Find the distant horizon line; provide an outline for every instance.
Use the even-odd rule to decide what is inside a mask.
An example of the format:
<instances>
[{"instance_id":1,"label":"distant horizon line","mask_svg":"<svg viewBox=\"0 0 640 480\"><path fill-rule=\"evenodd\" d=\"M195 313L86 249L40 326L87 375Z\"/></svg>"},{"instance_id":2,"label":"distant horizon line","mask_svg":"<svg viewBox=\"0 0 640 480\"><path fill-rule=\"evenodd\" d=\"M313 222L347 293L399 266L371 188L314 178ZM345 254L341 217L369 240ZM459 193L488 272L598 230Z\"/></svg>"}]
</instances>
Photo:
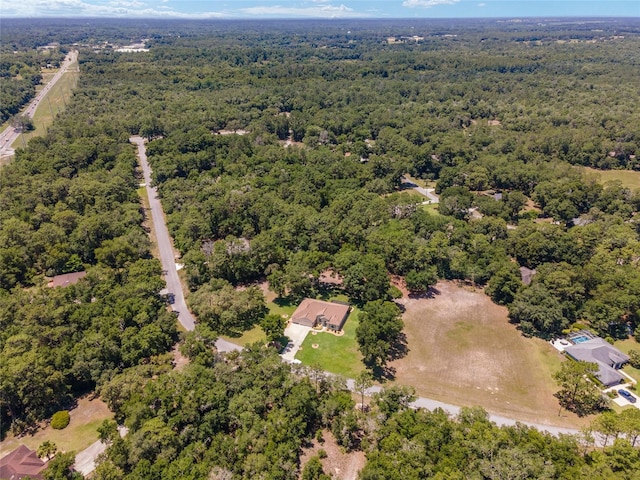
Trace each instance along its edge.
<instances>
[{"instance_id":1,"label":"distant horizon line","mask_svg":"<svg viewBox=\"0 0 640 480\"><path fill-rule=\"evenodd\" d=\"M199 18L195 16L191 17L179 16L104 16L100 15L92 16L75 16L38 15L34 16L4 16L1 20L21 20L42 19L71 20L94 20L98 19L111 20L171 20L194 21L218 21L241 20L257 21L272 20L315 20L334 21L367 20L373 21L388 20L491 20L518 19L543 19L548 20L571 19L583 19L587 20L600 19L633 19L640 20L640 15L634 16L604 16L572 15L530 16L526 15L514 16L479 17L411 17L397 16L377 17L365 16L361 17L351 16L347 17L305 16L284 17L272 16L258 17L228 16Z\"/></svg>"}]
</instances>

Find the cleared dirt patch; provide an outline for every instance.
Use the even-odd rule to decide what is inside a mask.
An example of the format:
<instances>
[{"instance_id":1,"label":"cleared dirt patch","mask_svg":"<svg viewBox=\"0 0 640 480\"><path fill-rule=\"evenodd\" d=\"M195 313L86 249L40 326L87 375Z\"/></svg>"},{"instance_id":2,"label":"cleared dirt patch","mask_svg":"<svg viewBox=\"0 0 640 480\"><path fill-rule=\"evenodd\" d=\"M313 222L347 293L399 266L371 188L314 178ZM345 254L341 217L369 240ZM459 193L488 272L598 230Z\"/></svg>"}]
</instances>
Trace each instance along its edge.
<instances>
[{"instance_id":1,"label":"cleared dirt patch","mask_svg":"<svg viewBox=\"0 0 640 480\"><path fill-rule=\"evenodd\" d=\"M514 418L548 424L579 425L583 423L576 417L565 412L558 418L559 405L553 394L557 389L551 374L560 367L561 359L552 346L541 340L524 338L508 321L506 308L496 305L483 292L457 286L450 282L439 282L431 298L404 298L399 301L407 308L403 316L409 351L407 356L390 364L396 369L396 383L414 386L418 395L458 405L480 405L491 412Z\"/></svg>"},{"instance_id":2,"label":"cleared dirt patch","mask_svg":"<svg viewBox=\"0 0 640 480\"><path fill-rule=\"evenodd\" d=\"M311 457L318 455L318 453L322 448L327 453L327 457L321 460L324 472L333 478L344 480L355 480L359 471L365 466L366 460L364 452L358 451L348 453L344 453L342 448L337 444L333 435L329 430L323 430L323 436L324 442L321 443L314 439L311 443L309 447L303 449L300 459L301 471L304 467Z\"/></svg>"}]
</instances>

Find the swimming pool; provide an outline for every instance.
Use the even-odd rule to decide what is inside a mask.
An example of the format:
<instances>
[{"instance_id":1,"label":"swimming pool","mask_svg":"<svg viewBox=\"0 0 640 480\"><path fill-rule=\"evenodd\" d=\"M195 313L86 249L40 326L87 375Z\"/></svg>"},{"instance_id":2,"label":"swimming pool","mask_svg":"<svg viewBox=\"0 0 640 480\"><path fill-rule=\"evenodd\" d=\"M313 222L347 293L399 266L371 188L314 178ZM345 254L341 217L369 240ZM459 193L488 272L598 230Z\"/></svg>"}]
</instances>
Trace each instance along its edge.
<instances>
[{"instance_id":1,"label":"swimming pool","mask_svg":"<svg viewBox=\"0 0 640 480\"><path fill-rule=\"evenodd\" d=\"M592 339L591 338L585 335L584 336L580 336L572 338L571 337L571 341L575 344L583 343L588 341Z\"/></svg>"}]
</instances>

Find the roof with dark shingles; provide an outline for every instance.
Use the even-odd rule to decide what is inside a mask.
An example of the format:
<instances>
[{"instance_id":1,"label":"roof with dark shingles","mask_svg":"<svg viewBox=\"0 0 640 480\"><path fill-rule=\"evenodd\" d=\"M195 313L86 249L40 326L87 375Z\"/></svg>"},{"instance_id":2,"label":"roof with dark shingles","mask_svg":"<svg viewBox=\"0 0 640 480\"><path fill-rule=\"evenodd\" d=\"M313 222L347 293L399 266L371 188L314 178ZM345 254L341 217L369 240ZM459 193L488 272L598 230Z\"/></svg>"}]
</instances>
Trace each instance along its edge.
<instances>
[{"instance_id":1,"label":"roof with dark shingles","mask_svg":"<svg viewBox=\"0 0 640 480\"><path fill-rule=\"evenodd\" d=\"M608 386L620 383L625 378L612 366L625 363L629 361L629 357L617 349L601 338L595 338L588 341L570 346L565 348L566 353L576 360L596 363L599 369L596 375L603 384Z\"/></svg>"}]
</instances>

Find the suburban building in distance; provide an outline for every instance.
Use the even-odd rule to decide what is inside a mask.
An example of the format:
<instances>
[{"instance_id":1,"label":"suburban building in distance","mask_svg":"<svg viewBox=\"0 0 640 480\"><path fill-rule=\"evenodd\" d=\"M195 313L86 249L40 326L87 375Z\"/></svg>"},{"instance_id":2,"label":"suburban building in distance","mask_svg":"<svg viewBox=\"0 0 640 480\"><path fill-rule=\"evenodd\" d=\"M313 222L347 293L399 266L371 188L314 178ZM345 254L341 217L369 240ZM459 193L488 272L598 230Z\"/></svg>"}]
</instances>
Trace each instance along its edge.
<instances>
[{"instance_id":1,"label":"suburban building in distance","mask_svg":"<svg viewBox=\"0 0 640 480\"><path fill-rule=\"evenodd\" d=\"M347 304L305 298L298 307L291 317L293 323L311 327L315 327L320 325L332 331L340 331L342 328L350 311L350 306Z\"/></svg>"}]
</instances>

